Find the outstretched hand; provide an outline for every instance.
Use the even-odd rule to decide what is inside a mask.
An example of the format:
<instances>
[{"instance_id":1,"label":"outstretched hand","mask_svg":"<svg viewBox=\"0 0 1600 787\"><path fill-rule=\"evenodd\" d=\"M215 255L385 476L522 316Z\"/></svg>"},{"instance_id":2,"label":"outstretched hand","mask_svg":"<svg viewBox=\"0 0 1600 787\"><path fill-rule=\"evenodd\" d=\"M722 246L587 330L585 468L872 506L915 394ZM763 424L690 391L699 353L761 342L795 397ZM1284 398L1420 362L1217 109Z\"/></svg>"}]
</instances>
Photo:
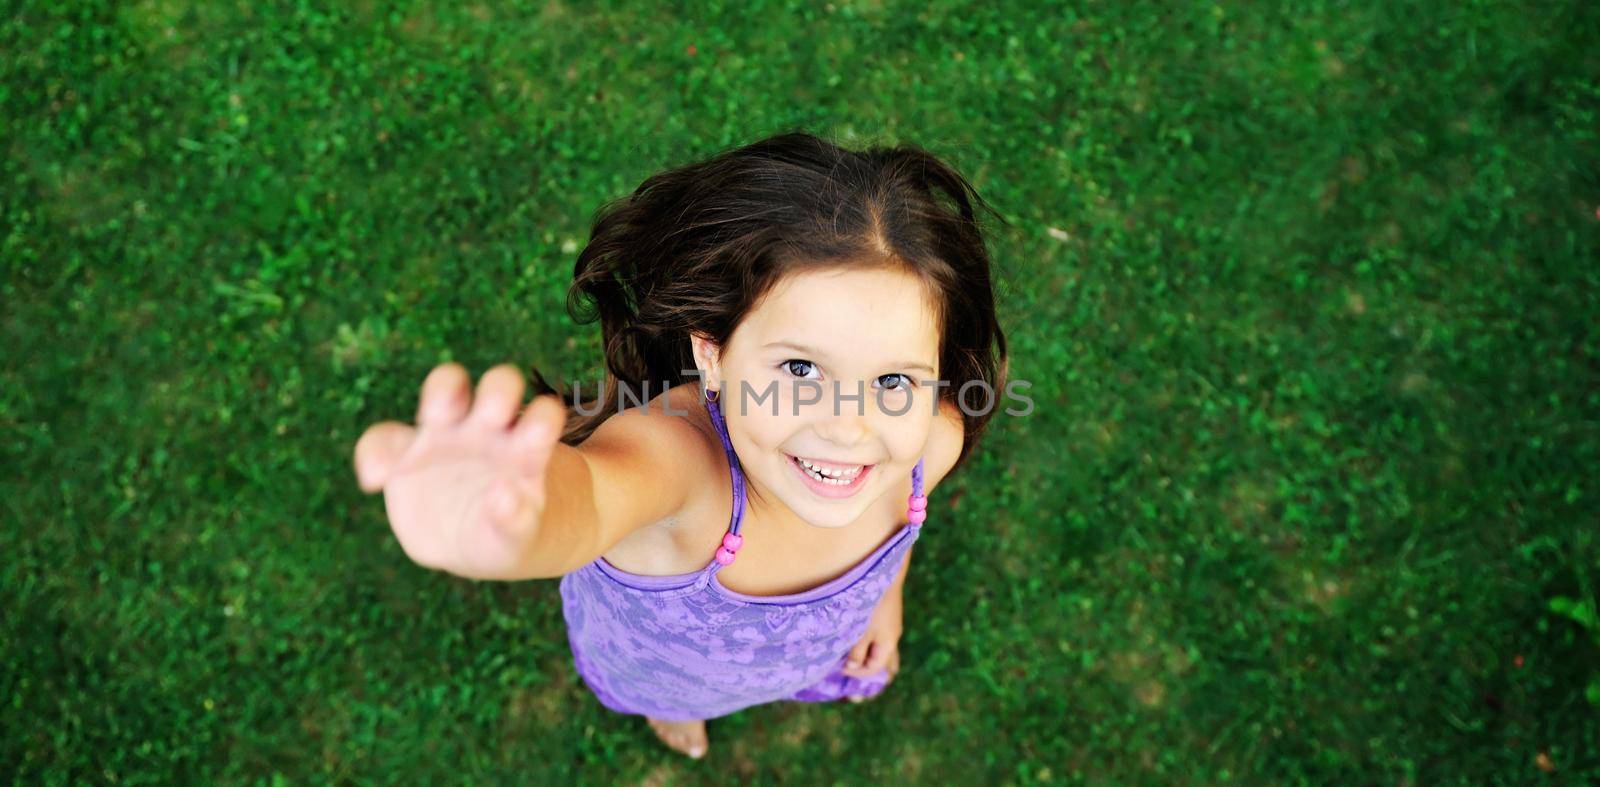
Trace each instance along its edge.
<instances>
[{"instance_id":1,"label":"outstretched hand","mask_svg":"<svg viewBox=\"0 0 1600 787\"><path fill-rule=\"evenodd\" d=\"M466 369L451 362L434 368L422 385L415 427L390 420L370 426L356 444L354 462L359 485L367 493L383 492L391 527L407 556L420 565L472 578L513 578L533 544L546 503L545 473L565 423L566 409L556 396L541 395L519 414L525 383L514 366L500 364L483 374L474 397Z\"/></svg>"}]
</instances>

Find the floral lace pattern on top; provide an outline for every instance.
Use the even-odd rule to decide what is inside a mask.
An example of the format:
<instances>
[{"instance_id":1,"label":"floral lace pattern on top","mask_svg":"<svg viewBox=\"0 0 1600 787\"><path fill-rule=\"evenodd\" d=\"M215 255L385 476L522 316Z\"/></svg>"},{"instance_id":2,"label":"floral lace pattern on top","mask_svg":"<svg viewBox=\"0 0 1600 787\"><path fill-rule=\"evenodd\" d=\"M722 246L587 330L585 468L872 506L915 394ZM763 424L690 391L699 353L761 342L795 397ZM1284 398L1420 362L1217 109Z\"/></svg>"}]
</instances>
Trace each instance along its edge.
<instances>
[{"instance_id":1,"label":"floral lace pattern on top","mask_svg":"<svg viewBox=\"0 0 1600 787\"><path fill-rule=\"evenodd\" d=\"M700 571L674 576L643 576L619 570L602 557L563 577L559 585L575 669L603 705L615 711L673 721L709 719L773 701L831 701L847 695L874 696L888 684L886 671L865 679L842 675L846 655L864 634L873 612L920 533L921 525L909 521L868 556L838 578L810 590L781 596L751 596L727 589L716 576L722 565L713 559ZM730 532L738 534L744 511L744 480L715 401L706 402L732 468L735 503ZM913 469L913 495L922 495L923 461Z\"/></svg>"}]
</instances>

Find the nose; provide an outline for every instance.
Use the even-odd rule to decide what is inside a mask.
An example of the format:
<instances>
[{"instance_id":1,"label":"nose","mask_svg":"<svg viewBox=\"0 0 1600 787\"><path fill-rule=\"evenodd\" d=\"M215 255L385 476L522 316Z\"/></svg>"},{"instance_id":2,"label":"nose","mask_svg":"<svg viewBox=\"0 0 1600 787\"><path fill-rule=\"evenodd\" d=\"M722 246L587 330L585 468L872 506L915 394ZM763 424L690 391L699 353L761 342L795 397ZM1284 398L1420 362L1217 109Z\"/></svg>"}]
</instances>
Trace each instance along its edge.
<instances>
[{"instance_id":1,"label":"nose","mask_svg":"<svg viewBox=\"0 0 1600 787\"><path fill-rule=\"evenodd\" d=\"M846 401L841 404L837 411L824 414L815 427L816 433L825 440L835 445L845 448L858 446L868 441L871 436L871 429L867 415L855 408L851 402Z\"/></svg>"}]
</instances>

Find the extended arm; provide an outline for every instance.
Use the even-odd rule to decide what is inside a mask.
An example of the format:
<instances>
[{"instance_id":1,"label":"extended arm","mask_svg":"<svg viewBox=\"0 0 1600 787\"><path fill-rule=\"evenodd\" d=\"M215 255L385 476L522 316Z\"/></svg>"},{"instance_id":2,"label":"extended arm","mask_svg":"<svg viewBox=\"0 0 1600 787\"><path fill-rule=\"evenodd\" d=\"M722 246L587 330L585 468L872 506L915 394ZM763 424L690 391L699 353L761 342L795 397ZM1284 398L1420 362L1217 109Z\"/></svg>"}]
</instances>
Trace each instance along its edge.
<instances>
[{"instance_id":1,"label":"extended arm","mask_svg":"<svg viewBox=\"0 0 1600 787\"><path fill-rule=\"evenodd\" d=\"M679 512L691 497L697 481L712 474L721 455L700 430L684 418L634 408L611 417L578 447L558 442L566 412L555 396L541 396L519 413L524 381L515 367L499 366L484 374L474 397L465 369L454 363L435 368L423 385L416 427L391 421L369 427L356 446L355 466L363 490L383 493L389 523L407 556L420 565L475 579L515 580L561 576L591 561L633 531Z\"/></svg>"}]
</instances>

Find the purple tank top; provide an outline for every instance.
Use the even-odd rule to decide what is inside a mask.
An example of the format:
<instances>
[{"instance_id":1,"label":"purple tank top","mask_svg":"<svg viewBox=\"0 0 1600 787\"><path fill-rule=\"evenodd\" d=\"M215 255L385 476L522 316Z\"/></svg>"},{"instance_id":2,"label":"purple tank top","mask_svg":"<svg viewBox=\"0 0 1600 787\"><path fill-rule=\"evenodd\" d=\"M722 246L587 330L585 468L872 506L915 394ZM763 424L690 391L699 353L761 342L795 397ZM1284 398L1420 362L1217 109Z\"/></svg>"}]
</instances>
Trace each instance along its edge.
<instances>
[{"instance_id":1,"label":"purple tank top","mask_svg":"<svg viewBox=\"0 0 1600 787\"><path fill-rule=\"evenodd\" d=\"M716 577L723 564L713 558L700 571L670 576L645 576L619 570L602 557L561 578L559 585L575 669L605 708L672 721L707 720L772 701L832 701L848 695L876 696L887 684L887 672L862 679L841 674L848 652L864 634L871 615L920 532L921 523L909 522L845 574L808 591L778 596L752 596L726 589ZM743 475L716 401L706 402L731 468L734 506L728 533L739 534L746 494ZM923 460L919 460L912 472L914 497L923 494Z\"/></svg>"}]
</instances>

